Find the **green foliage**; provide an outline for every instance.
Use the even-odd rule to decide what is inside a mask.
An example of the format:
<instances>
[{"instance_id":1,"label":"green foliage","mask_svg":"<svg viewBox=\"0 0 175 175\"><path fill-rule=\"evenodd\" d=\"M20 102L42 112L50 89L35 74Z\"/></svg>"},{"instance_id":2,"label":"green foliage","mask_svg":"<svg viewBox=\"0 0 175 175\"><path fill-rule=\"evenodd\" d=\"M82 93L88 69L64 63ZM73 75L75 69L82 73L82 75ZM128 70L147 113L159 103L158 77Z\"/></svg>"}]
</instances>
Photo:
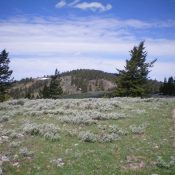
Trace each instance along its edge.
<instances>
[{"instance_id":1,"label":"green foliage","mask_svg":"<svg viewBox=\"0 0 175 175\"><path fill-rule=\"evenodd\" d=\"M81 78L88 80L92 80L96 79L96 80L100 79L104 79L114 82L115 80L115 75L111 73L107 73L99 70L81 69L77 69L77 70L70 71L62 73L61 75L64 76L69 76L69 75L73 77L73 78L77 77L75 78L79 78L83 77Z\"/></svg>"},{"instance_id":2,"label":"green foliage","mask_svg":"<svg viewBox=\"0 0 175 175\"><path fill-rule=\"evenodd\" d=\"M147 83L147 92L151 94L158 94L161 86L161 82L160 82L156 80L148 80Z\"/></svg>"},{"instance_id":3,"label":"green foliage","mask_svg":"<svg viewBox=\"0 0 175 175\"><path fill-rule=\"evenodd\" d=\"M63 94L63 91L61 85L61 80L60 75L57 69L55 71L55 75L52 76L51 79L50 85L48 87L45 83L43 90L41 92L42 97L45 98L50 98L55 99L59 97L59 96Z\"/></svg>"},{"instance_id":4,"label":"green foliage","mask_svg":"<svg viewBox=\"0 0 175 175\"><path fill-rule=\"evenodd\" d=\"M157 159L156 165L160 168L164 168L168 169L174 166L175 164L175 157L173 156L171 156L171 159L168 163L164 161L162 157L160 156L158 156Z\"/></svg>"},{"instance_id":5,"label":"green foliage","mask_svg":"<svg viewBox=\"0 0 175 175\"><path fill-rule=\"evenodd\" d=\"M43 89L42 94L43 98L46 98L44 99L49 98L49 88L46 84Z\"/></svg>"},{"instance_id":6,"label":"green foliage","mask_svg":"<svg viewBox=\"0 0 175 175\"><path fill-rule=\"evenodd\" d=\"M110 73L107 73L102 71L94 70L82 69L78 70L75 70L67 72L62 73L59 75L58 70L54 73L58 74L59 76L56 78L60 80L60 76L64 79L65 76L70 76L71 78L71 86L73 86L73 88L77 87L77 91L79 92L83 92L83 93L79 93L71 94L76 96L77 94L81 96L82 95L80 98L84 98L84 93L85 95L86 96L91 97L91 93L86 95L85 92L93 91L92 92L96 93L97 90L97 97L99 92L104 90L103 80L107 80L112 82L113 84L115 81L115 75ZM15 99L24 98L36 99L37 98L50 98L49 95L49 89L51 81L52 76L47 75L47 76L42 77L46 79L34 78L24 78L19 81L14 81L11 88L9 89L9 93L11 97ZM66 88L67 86L67 82L69 85L69 80L66 80L65 85ZM88 82L91 80L95 80L90 83ZM71 95L69 94L64 94L67 95Z\"/></svg>"},{"instance_id":7,"label":"green foliage","mask_svg":"<svg viewBox=\"0 0 175 175\"><path fill-rule=\"evenodd\" d=\"M61 84L61 81L59 73L57 69L55 71L55 75L53 76L52 77L49 89L49 97L55 99L59 97L63 92L62 88L60 82Z\"/></svg>"},{"instance_id":8,"label":"green foliage","mask_svg":"<svg viewBox=\"0 0 175 175\"><path fill-rule=\"evenodd\" d=\"M145 49L144 45L144 42L141 42L138 47L135 46L130 52L131 58L130 60L126 60L126 65L124 70L118 70L119 74L117 78L117 90L115 94L117 96L133 96L131 97L141 96L141 97L147 94L147 84L148 80L149 68L153 66L153 65L156 60L153 61L149 63L146 63L146 60L147 52L143 50Z\"/></svg>"},{"instance_id":9,"label":"green foliage","mask_svg":"<svg viewBox=\"0 0 175 175\"><path fill-rule=\"evenodd\" d=\"M7 91L10 85L10 83L12 80L11 81L10 77L12 73L12 70L9 70L9 66L10 60L8 57L8 52L7 54L6 50L3 50L0 54L0 102L1 102L5 100L7 95Z\"/></svg>"},{"instance_id":10,"label":"green foliage","mask_svg":"<svg viewBox=\"0 0 175 175\"><path fill-rule=\"evenodd\" d=\"M27 98L31 99L36 98L40 96L41 98L43 95L43 91L42 93L44 86L48 86L48 85L50 81L51 80L47 77L49 79L43 80L37 80L30 78L21 79L20 81L14 81L11 88L9 89L9 93L12 98L16 99L23 98Z\"/></svg>"},{"instance_id":11,"label":"green foliage","mask_svg":"<svg viewBox=\"0 0 175 175\"><path fill-rule=\"evenodd\" d=\"M164 79L164 83L162 84L160 88L160 92L164 95L166 95L175 96L175 78L174 80L172 76L168 78L168 82L166 78Z\"/></svg>"},{"instance_id":12,"label":"green foliage","mask_svg":"<svg viewBox=\"0 0 175 175\"><path fill-rule=\"evenodd\" d=\"M79 70L75 70L68 72L66 72L61 75L66 76L70 75L72 77L71 80L71 85L74 85L84 93L88 91L92 91L92 86L89 86L88 83L91 80L96 80L95 85L98 89L100 91L104 91L103 82L98 80L103 79L108 80L112 82L116 81L115 80L115 78L114 74L108 73L101 71L97 70L81 69L77 69Z\"/></svg>"}]
</instances>

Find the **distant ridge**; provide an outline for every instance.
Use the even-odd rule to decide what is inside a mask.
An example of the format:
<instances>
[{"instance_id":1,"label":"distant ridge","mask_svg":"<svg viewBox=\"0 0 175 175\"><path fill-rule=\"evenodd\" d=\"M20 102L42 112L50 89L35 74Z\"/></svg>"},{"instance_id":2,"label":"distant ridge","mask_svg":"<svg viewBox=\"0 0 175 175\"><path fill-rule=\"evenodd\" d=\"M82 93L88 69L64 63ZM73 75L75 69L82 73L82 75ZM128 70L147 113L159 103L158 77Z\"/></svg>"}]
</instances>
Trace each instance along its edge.
<instances>
[{"instance_id":1,"label":"distant ridge","mask_svg":"<svg viewBox=\"0 0 175 175\"><path fill-rule=\"evenodd\" d=\"M61 84L63 89L64 95L77 94L91 92L110 91L116 87L115 81L116 75L111 73L104 72L99 70L87 69L79 69L75 70L64 72L60 74L62 79ZM45 85L49 85L51 79L51 75L47 75L49 76L45 76L36 78L26 78L19 81L15 81L13 84L12 88L10 90L10 95L14 98L26 98L24 97L38 98L40 97L40 93Z\"/></svg>"}]
</instances>

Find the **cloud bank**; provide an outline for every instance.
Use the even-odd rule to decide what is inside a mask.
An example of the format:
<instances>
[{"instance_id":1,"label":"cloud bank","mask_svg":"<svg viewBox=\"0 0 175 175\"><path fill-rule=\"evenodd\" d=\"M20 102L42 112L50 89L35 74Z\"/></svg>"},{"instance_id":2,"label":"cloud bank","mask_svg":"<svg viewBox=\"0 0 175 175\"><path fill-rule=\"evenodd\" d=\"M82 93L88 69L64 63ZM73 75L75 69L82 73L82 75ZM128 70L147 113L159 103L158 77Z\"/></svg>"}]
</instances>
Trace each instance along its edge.
<instances>
[{"instance_id":1,"label":"cloud bank","mask_svg":"<svg viewBox=\"0 0 175 175\"><path fill-rule=\"evenodd\" d=\"M147 30L154 30L155 26L155 23L145 21L141 21L133 19L127 20L122 20L111 18L90 17L82 18L78 17L65 19L61 18L55 18L51 17L49 18L35 18L31 19L23 18L15 18L4 21L0 21L0 44L2 49L7 49L10 53L11 61L11 65L14 71L15 78L19 79L26 76L32 76L34 77L46 74L51 74L56 67L61 71L70 70L80 68L90 68L102 70L109 72L116 72L116 68L122 69L126 59L130 58L128 51L132 49L134 45L138 45L139 41L146 40L145 45L148 52L148 60L153 60L154 58L158 58L158 62L156 62L151 74L152 78L156 78L162 81L165 76L175 75L175 69L174 71L175 64L174 60L175 56L175 39L158 38L143 36L140 39L135 31L142 29L143 33ZM157 23L160 28L173 27L167 21Z\"/></svg>"}]
</instances>

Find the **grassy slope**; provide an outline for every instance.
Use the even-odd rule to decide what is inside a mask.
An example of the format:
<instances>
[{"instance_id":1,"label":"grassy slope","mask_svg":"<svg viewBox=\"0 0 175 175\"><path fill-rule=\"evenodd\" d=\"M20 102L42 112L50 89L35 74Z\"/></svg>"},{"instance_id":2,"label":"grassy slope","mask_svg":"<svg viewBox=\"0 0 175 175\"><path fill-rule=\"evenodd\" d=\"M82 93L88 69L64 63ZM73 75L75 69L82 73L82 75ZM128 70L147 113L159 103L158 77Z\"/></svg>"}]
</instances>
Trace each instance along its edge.
<instances>
[{"instance_id":1,"label":"grassy slope","mask_svg":"<svg viewBox=\"0 0 175 175\"><path fill-rule=\"evenodd\" d=\"M68 175L97 174L155 174L175 174L175 166L168 168L160 168L156 165L157 157L161 155L165 162L170 162L170 157L175 155L174 147L173 129L172 110L175 105L175 99L151 99L145 100L120 98L122 99L114 99L110 103L110 99L78 100L69 100L49 101L43 104L43 101L28 101L24 100L24 106L8 104L8 102L4 104L0 104L1 111L0 112L1 118L5 113L10 117L8 121L2 122L0 124L0 136L7 135L8 137L7 141L2 141L0 148L0 156L6 155L10 160L6 162L3 162L1 167L4 173L9 174L14 174L18 175L29 174L53 175L60 174ZM127 117L116 120L100 120L96 121L96 124L84 125L65 123L60 119L68 114L61 113L45 115L44 110L48 112L49 108L59 109L61 108L66 111L72 111L84 114L88 111L92 111L96 115L96 111L107 114L113 114L118 113L123 114ZM25 122L40 123L53 123L61 129L61 139L55 142L48 140L41 136L37 135L35 136L26 134L22 137L18 138L11 138L9 133L4 132L11 129L19 133L23 133L22 127ZM115 141L104 143L95 142L95 143L84 142L78 138L79 131L90 131L99 135L109 133L110 125L117 125L124 130L128 131L128 134ZM137 126L144 123L148 124L143 134L135 134L131 132L130 126L134 124ZM33 155L25 157L19 154L19 148L26 147L33 152ZM62 158L64 164L62 167L58 167L51 162L52 160ZM22 143L18 146L13 148L9 145L13 141ZM89 107L89 104L99 104L99 108L98 108ZM37 114L33 116L29 113L33 109ZM19 167L15 166L14 163L19 163ZM35 111L43 111L39 114ZM115 101L118 105L114 106ZM35 108L38 104L39 108ZM15 159L13 155L17 155ZM65 104L71 104L68 106Z\"/></svg>"}]
</instances>

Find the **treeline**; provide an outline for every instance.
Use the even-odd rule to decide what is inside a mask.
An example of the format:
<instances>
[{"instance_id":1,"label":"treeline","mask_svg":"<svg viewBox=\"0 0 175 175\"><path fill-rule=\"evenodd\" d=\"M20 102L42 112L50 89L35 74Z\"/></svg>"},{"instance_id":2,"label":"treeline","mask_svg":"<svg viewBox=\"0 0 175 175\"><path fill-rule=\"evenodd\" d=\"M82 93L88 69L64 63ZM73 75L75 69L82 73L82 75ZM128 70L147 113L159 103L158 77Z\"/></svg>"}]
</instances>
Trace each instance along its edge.
<instances>
[{"instance_id":1,"label":"treeline","mask_svg":"<svg viewBox=\"0 0 175 175\"><path fill-rule=\"evenodd\" d=\"M65 76L66 76L70 75L74 77L78 77L76 78L82 77L84 79L88 80L101 79L105 79L111 81L113 81L114 82L116 78L115 74L104 72L99 70L87 69L78 69L76 70L75 70L64 72L60 75Z\"/></svg>"},{"instance_id":2,"label":"treeline","mask_svg":"<svg viewBox=\"0 0 175 175\"><path fill-rule=\"evenodd\" d=\"M107 73L102 71L97 70L85 69L78 69L76 70L68 71L61 74L63 76L71 76L71 85L75 85L77 87L77 91L80 90L84 93L85 92L91 91L92 89L91 85L89 85L89 81L91 80L95 80L95 86L99 88L96 89L103 91L104 90L103 83L103 82L99 80L102 79L108 80L112 82L115 82L116 77L115 75L111 73Z\"/></svg>"},{"instance_id":3,"label":"treeline","mask_svg":"<svg viewBox=\"0 0 175 175\"><path fill-rule=\"evenodd\" d=\"M9 94L12 98L16 99L23 98L27 98L31 99L40 98L40 94L39 93L43 88L44 86L48 85L50 81L49 79L47 80L36 80L31 78L27 78L25 79L21 79L23 80L13 82L12 86L9 90Z\"/></svg>"},{"instance_id":4,"label":"treeline","mask_svg":"<svg viewBox=\"0 0 175 175\"><path fill-rule=\"evenodd\" d=\"M173 78L172 76L168 78L168 81L166 77L164 80L164 82L161 86L160 89L160 93L162 93L164 95L175 96L175 78Z\"/></svg>"}]
</instances>

